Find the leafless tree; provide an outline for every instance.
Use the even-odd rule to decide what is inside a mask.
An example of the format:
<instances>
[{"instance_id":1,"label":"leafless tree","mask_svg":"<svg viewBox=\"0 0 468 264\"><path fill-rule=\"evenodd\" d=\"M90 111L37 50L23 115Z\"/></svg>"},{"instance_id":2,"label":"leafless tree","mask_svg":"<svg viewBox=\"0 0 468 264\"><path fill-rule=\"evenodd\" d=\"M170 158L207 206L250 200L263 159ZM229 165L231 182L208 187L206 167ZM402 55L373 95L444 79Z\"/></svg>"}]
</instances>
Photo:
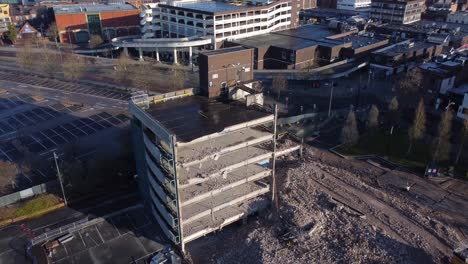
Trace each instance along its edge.
<instances>
[{"instance_id":1,"label":"leafless tree","mask_svg":"<svg viewBox=\"0 0 468 264\"><path fill-rule=\"evenodd\" d=\"M19 64L22 68L30 70L33 68L34 64L34 55L32 50L32 46L30 41L26 41L24 45L19 51L16 55L17 59L17 64Z\"/></svg>"},{"instance_id":2,"label":"leafless tree","mask_svg":"<svg viewBox=\"0 0 468 264\"><path fill-rule=\"evenodd\" d=\"M426 117L424 101L425 100L421 99L415 111L415 114L412 126L410 127L408 131L408 135L410 140L410 145L409 143L407 154L411 152L414 141L416 141L422 139L425 133L426 129Z\"/></svg>"},{"instance_id":3,"label":"leafless tree","mask_svg":"<svg viewBox=\"0 0 468 264\"><path fill-rule=\"evenodd\" d=\"M46 34L49 39L49 40L57 42L58 36L59 36L56 24L57 23L53 22L49 25L49 27L46 32Z\"/></svg>"},{"instance_id":4,"label":"leafless tree","mask_svg":"<svg viewBox=\"0 0 468 264\"><path fill-rule=\"evenodd\" d=\"M0 160L0 181L5 181L3 182L2 182L0 187L7 186L5 185L10 185L13 190L15 187L15 180L17 173L18 175L18 170L17 166L9 161Z\"/></svg>"},{"instance_id":5,"label":"leafless tree","mask_svg":"<svg viewBox=\"0 0 468 264\"><path fill-rule=\"evenodd\" d=\"M370 110L368 116L367 128L372 131L377 129L379 126L379 110L376 105L372 105Z\"/></svg>"},{"instance_id":6,"label":"leafless tree","mask_svg":"<svg viewBox=\"0 0 468 264\"><path fill-rule=\"evenodd\" d=\"M397 97L393 97L389 104L388 109L389 110L388 117L389 126L398 126L399 124L400 118L399 105Z\"/></svg>"},{"instance_id":7,"label":"leafless tree","mask_svg":"<svg viewBox=\"0 0 468 264\"><path fill-rule=\"evenodd\" d=\"M86 67L84 59L81 56L69 54L65 59L62 65L63 74L65 78L73 82L78 80L82 77L85 72Z\"/></svg>"},{"instance_id":8,"label":"leafless tree","mask_svg":"<svg viewBox=\"0 0 468 264\"><path fill-rule=\"evenodd\" d=\"M464 145L468 138L468 119L465 118L461 129L460 136L459 148L457 152L457 155L455 160L455 164L458 164L460 158L462 154L464 147Z\"/></svg>"},{"instance_id":9,"label":"leafless tree","mask_svg":"<svg viewBox=\"0 0 468 264\"><path fill-rule=\"evenodd\" d=\"M350 146L354 145L358 142L359 138L359 130L358 132L356 117L354 111L351 110L348 115L344 125L341 132L341 136L340 139L341 143L346 144L344 145Z\"/></svg>"},{"instance_id":10,"label":"leafless tree","mask_svg":"<svg viewBox=\"0 0 468 264\"><path fill-rule=\"evenodd\" d=\"M152 73L153 69L151 65L149 64L143 64L141 65L132 67L131 75L133 81L139 88L145 90L148 94L148 91L154 90L156 86L156 82L153 78L153 74Z\"/></svg>"},{"instance_id":11,"label":"leafless tree","mask_svg":"<svg viewBox=\"0 0 468 264\"><path fill-rule=\"evenodd\" d=\"M115 72L114 70L115 79L119 81L122 85L126 86L130 86L132 82L131 73L131 65L130 67L131 62L130 58L124 54L121 54L117 60L116 63L115 68L114 66Z\"/></svg>"},{"instance_id":12,"label":"leafless tree","mask_svg":"<svg viewBox=\"0 0 468 264\"><path fill-rule=\"evenodd\" d=\"M92 34L89 41L89 46L91 49L95 49L101 45L104 42L101 36L100 35ZM95 54L94 52L93 54Z\"/></svg>"},{"instance_id":13,"label":"leafless tree","mask_svg":"<svg viewBox=\"0 0 468 264\"><path fill-rule=\"evenodd\" d=\"M438 129L438 134L433 143L433 159L436 161L440 161L449 160L450 156L451 146L450 142L450 138L452 127L453 114L450 109L443 112Z\"/></svg>"},{"instance_id":14,"label":"leafless tree","mask_svg":"<svg viewBox=\"0 0 468 264\"><path fill-rule=\"evenodd\" d=\"M423 79L423 75L420 69L416 68L409 71L402 76L398 81L398 86L401 92L407 94L415 93L419 92L422 86Z\"/></svg>"},{"instance_id":15,"label":"leafless tree","mask_svg":"<svg viewBox=\"0 0 468 264\"><path fill-rule=\"evenodd\" d=\"M45 75L52 76L59 70L59 65L60 65L58 56L47 48L43 47L41 52L39 56L39 60L37 62L37 66L38 70L45 74Z\"/></svg>"},{"instance_id":16,"label":"leafless tree","mask_svg":"<svg viewBox=\"0 0 468 264\"><path fill-rule=\"evenodd\" d=\"M288 88L288 82L284 75L280 74L277 74L272 81L272 90L277 94L277 98L279 101L281 94L281 92L286 91Z\"/></svg>"},{"instance_id":17,"label":"leafless tree","mask_svg":"<svg viewBox=\"0 0 468 264\"><path fill-rule=\"evenodd\" d=\"M179 65L177 64L172 65L172 66L170 74L171 74L170 79L170 86L171 90L174 90L183 89L185 84L186 74L185 70Z\"/></svg>"}]
</instances>

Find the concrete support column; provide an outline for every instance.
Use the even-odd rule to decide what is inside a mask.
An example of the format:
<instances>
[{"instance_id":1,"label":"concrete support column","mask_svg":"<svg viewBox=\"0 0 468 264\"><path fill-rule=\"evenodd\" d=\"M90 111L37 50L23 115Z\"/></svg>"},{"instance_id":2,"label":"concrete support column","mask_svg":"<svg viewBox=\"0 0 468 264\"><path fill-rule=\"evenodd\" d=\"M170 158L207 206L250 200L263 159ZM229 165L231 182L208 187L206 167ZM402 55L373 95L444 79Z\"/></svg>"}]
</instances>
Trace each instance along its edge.
<instances>
[{"instance_id":1,"label":"concrete support column","mask_svg":"<svg viewBox=\"0 0 468 264\"><path fill-rule=\"evenodd\" d=\"M125 56L129 57L127 56L129 56L128 48L126 47L124 47L124 52Z\"/></svg>"},{"instance_id":2,"label":"concrete support column","mask_svg":"<svg viewBox=\"0 0 468 264\"><path fill-rule=\"evenodd\" d=\"M142 48L138 48L139 54L139 60L142 61L143 61L143 55Z\"/></svg>"},{"instance_id":3,"label":"concrete support column","mask_svg":"<svg viewBox=\"0 0 468 264\"><path fill-rule=\"evenodd\" d=\"M192 48L190 45L189 50L189 66L192 66Z\"/></svg>"},{"instance_id":4,"label":"concrete support column","mask_svg":"<svg viewBox=\"0 0 468 264\"><path fill-rule=\"evenodd\" d=\"M172 63L177 64L178 63L177 58L177 50L178 49L174 48L173 53L174 58L174 62Z\"/></svg>"},{"instance_id":5,"label":"concrete support column","mask_svg":"<svg viewBox=\"0 0 468 264\"><path fill-rule=\"evenodd\" d=\"M156 61L159 62L160 62L159 54L159 50L160 49L156 48Z\"/></svg>"}]
</instances>

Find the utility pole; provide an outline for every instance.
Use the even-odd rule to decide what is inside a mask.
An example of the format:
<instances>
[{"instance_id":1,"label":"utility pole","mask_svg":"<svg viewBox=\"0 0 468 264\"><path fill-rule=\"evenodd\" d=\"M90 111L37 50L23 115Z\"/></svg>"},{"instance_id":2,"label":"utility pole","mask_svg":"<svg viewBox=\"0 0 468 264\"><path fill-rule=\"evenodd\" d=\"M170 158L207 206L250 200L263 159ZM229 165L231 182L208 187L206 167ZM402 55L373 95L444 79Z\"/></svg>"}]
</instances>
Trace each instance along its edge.
<instances>
[{"instance_id":1,"label":"utility pole","mask_svg":"<svg viewBox=\"0 0 468 264\"><path fill-rule=\"evenodd\" d=\"M62 192L65 206L67 206L67 201L63 184L61 174L59 168L57 158L58 160L58 157L56 153L54 151L53 154L55 162L57 173L58 177Z\"/></svg>"},{"instance_id":2,"label":"utility pole","mask_svg":"<svg viewBox=\"0 0 468 264\"><path fill-rule=\"evenodd\" d=\"M331 82L331 86L330 99L329 104L328 117L330 117L331 113L332 100L333 96L334 83L333 79Z\"/></svg>"}]
</instances>

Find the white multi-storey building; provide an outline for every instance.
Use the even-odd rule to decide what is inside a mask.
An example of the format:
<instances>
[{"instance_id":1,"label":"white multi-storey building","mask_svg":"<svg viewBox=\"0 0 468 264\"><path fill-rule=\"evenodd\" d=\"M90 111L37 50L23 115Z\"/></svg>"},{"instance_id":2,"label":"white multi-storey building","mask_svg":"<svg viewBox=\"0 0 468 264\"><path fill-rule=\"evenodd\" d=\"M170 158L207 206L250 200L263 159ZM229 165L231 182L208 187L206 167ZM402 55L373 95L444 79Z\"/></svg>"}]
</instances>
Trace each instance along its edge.
<instances>
[{"instance_id":1,"label":"white multi-storey building","mask_svg":"<svg viewBox=\"0 0 468 264\"><path fill-rule=\"evenodd\" d=\"M299 27L299 10L316 7L315 0L239 0L225 1L203 0L170 0L156 3L144 4L140 13L142 30L142 36L138 38L118 38L113 40L113 46L138 49L142 59L142 51L154 51L159 61L159 51L171 49L173 53L173 59L176 64L181 52L189 54L188 59L191 64L193 47L202 47L206 49L215 49L221 47L223 40L232 40L255 36L275 31Z\"/></svg>"},{"instance_id":2,"label":"white multi-storey building","mask_svg":"<svg viewBox=\"0 0 468 264\"><path fill-rule=\"evenodd\" d=\"M354 11L363 12L369 12L371 7L371 0L338 0L337 3L337 9L344 10Z\"/></svg>"},{"instance_id":3,"label":"white multi-storey building","mask_svg":"<svg viewBox=\"0 0 468 264\"><path fill-rule=\"evenodd\" d=\"M232 2L232 3L217 1L196 1L176 0L144 5L142 13L143 17L141 21L142 26L143 38L181 38L208 37L212 39L212 46L218 46L223 40L230 39L236 39L268 33L272 31L280 30L298 26L298 13L304 6L308 7L315 6L311 1L285 0L274 1L270 0L254 0L247 2Z\"/></svg>"}]
</instances>

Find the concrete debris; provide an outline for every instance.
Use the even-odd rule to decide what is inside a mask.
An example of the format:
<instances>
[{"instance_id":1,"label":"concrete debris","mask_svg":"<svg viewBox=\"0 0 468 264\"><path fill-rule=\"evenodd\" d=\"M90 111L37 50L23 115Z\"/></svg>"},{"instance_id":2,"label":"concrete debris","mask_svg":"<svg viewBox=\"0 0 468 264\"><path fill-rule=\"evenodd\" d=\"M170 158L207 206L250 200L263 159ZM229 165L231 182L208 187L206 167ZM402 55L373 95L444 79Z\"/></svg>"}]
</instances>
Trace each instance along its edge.
<instances>
[{"instance_id":1,"label":"concrete debris","mask_svg":"<svg viewBox=\"0 0 468 264\"><path fill-rule=\"evenodd\" d=\"M422 192L435 193L431 188L439 188L416 178L418 184L413 186L410 192L402 191L399 180L404 187L409 176L400 172L383 170L361 161L345 161L329 153L315 150L312 157L310 149L305 149L305 161L297 161L297 157L286 157L278 163L278 174L280 195L280 209L277 218L268 213L232 231L221 232L214 237L203 238L198 244L189 245L188 249L195 263L363 263L447 263L457 236L453 225L467 227L467 218L463 215L456 216L456 207L453 214L445 215L425 203ZM205 255L211 244L216 245L211 255ZM466 201L456 200L454 204L466 207ZM426 184L419 194L415 194L416 190L415 186L422 186ZM444 205L443 210L450 211L451 205ZM382 177L381 181L376 181L377 177ZM335 199L341 202L336 204Z\"/></svg>"}]
</instances>

